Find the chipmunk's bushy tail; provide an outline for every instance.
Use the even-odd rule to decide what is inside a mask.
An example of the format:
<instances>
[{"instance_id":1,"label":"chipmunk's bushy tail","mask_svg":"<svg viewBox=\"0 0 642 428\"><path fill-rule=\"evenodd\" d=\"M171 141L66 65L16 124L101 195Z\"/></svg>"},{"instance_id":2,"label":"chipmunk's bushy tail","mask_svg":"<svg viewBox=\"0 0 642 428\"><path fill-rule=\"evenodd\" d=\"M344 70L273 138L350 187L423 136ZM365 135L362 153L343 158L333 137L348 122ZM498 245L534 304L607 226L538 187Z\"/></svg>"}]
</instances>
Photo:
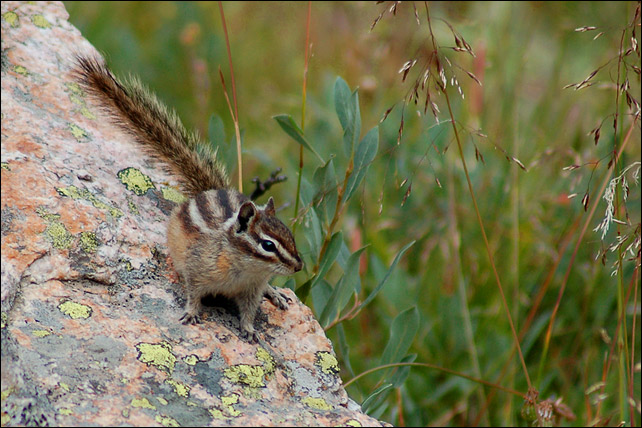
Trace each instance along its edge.
<instances>
[{"instance_id":1,"label":"chipmunk's bushy tail","mask_svg":"<svg viewBox=\"0 0 642 428\"><path fill-rule=\"evenodd\" d=\"M193 196L205 190L227 188L229 184L225 169L216 159L216 154L207 143L202 143L196 133L187 131L175 112L169 109L135 77L122 80L115 78L103 60L95 57L77 56L74 74L84 90L92 96L109 115L113 122L128 133L155 158L161 160L168 172L179 179L183 191L189 196Z\"/></svg>"}]
</instances>

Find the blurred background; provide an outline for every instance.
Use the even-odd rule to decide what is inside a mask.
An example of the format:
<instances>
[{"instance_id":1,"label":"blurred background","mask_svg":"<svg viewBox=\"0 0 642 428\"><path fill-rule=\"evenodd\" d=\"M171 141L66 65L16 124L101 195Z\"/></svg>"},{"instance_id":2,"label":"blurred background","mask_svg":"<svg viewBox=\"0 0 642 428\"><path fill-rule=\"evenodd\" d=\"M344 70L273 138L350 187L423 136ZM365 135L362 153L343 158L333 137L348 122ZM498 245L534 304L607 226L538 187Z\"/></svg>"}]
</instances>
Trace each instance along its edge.
<instances>
[{"instance_id":1,"label":"blurred background","mask_svg":"<svg viewBox=\"0 0 642 428\"><path fill-rule=\"evenodd\" d=\"M338 75L359 92L362 134L380 124L379 148L367 175L337 224L352 252L368 243L360 264L360 300L380 282L398 251L415 239L415 244L403 255L376 299L355 316L327 329L339 357L344 383L379 364L395 330L392 320L415 306L420 320L403 353L407 360L439 366L406 368L387 388L383 369L364 376L348 386L349 395L360 404L370 396L366 408L371 415L396 425L528 425L521 415L524 397L457 375L463 374L527 394L528 382L518 356L513 351L514 339L467 184L445 98L433 85L432 99L438 112L408 98L432 47L426 12L441 54L448 59L447 89L477 203L533 387L552 404L559 425L640 424L640 187L635 175L640 163L640 39L639 2L353 2L313 2L311 7L309 67L306 86L305 137L325 159L335 155L338 177L345 168L341 126L335 112L334 86ZM231 97L231 78L219 6L216 2L111 2L65 2L71 21L106 58L116 74L135 74L180 114L185 124L211 137L212 114L221 117L226 137L217 142L234 178L234 128L219 75L219 67ZM228 2L223 3L233 61L243 146L244 187L252 190L251 179L281 167L289 180L272 188L283 220L294 219L300 148L271 117L285 113L301 124L308 2ZM600 200L604 183L622 174L614 189L615 217L624 224L612 223L606 236L592 230L604 219L607 202ZM298 221L296 236L309 269L295 277L297 287L307 281L313 259L307 246L305 222ZM304 154L303 178L311 183L319 163L307 150ZM319 315L321 293L313 291L306 302ZM336 282L342 270L337 265L326 275L329 286ZM625 146L614 168L608 169L612 153ZM404 63L419 60L402 82ZM550 336L546 331L557 302L559 306ZM579 90L566 86L580 83L597 71ZM612 125L617 111L617 131Z\"/></svg>"}]
</instances>

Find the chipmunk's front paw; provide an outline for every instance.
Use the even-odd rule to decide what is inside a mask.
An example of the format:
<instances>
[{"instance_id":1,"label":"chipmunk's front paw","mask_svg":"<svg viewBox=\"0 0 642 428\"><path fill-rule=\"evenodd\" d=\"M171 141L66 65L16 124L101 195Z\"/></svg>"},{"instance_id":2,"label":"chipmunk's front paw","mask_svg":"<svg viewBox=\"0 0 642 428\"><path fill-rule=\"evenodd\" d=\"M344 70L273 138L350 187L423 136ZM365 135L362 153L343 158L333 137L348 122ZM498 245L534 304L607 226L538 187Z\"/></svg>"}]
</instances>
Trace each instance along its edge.
<instances>
[{"instance_id":1,"label":"chipmunk's front paw","mask_svg":"<svg viewBox=\"0 0 642 428\"><path fill-rule=\"evenodd\" d=\"M201 319L199 315L197 314L191 314L187 311L180 319L181 322L182 320L182 324L187 325L189 324L194 325L201 323Z\"/></svg>"},{"instance_id":2,"label":"chipmunk's front paw","mask_svg":"<svg viewBox=\"0 0 642 428\"><path fill-rule=\"evenodd\" d=\"M241 327L241 331L239 335L241 338L251 344L254 344L258 342L258 335L254 329L255 328L251 327L248 329Z\"/></svg>"},{"instance_id":3,"label":"chipmunk's front paw","mask_svg":"<svg viewBox=\"0 0 642 428\"><path fill-rule=\"evenodd\" d=\"M288 308L288 304L292 300L284 293L271 286L269 286L264 295L277 307L282 310L286 310Z\"/></svg>"}]
</instances>

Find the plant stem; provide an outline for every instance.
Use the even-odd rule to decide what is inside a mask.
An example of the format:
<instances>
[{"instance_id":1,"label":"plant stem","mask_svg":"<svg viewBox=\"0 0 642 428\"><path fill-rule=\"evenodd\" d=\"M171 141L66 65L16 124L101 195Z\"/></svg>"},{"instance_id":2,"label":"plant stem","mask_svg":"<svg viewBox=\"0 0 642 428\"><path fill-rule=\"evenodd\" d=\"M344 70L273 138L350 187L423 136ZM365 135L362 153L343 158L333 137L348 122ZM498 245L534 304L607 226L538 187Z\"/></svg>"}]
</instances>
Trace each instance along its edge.
<instances>
[{"instance_id":1,"label":"plant stem","mask_svg":"<svg viewBox=\"0 0 642 428\"><path fill-rule=\"evenodd\" d=\"M229 64L230 68L234 110L233 118L235 129L237 148L238 187L239 192L243 193L242 178L242 162L241 141L238 114L238 109L236 91L235 80L229 39L224 12L223 8L222 1L218 1L225 37Z\"/></svg>"}]
</instances>

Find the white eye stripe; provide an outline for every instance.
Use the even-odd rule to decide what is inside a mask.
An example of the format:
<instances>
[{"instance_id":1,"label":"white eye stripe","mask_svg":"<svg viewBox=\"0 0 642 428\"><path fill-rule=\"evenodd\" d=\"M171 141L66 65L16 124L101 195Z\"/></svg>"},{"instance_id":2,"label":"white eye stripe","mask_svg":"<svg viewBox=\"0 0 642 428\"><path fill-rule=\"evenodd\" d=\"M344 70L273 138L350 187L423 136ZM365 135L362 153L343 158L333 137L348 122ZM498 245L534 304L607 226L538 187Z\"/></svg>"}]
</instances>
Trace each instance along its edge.
<instances>
[{"instance_id":1,"label":"white eye stripe","mask_svg":"<svg viewBox=\"0 0 642 428\"><path fill-rule=\"evenodd\" d=\"M276 239L268 235L263 233L259 233L260 239L265 240L271 241L275 245L277 253L286 260L291 263L296 264L297 262L296 258ZM267 253L274 253L272 252L268 252L260 248Z\"/></svg>"},{"instance_id":2,"label":"white eye stripe","mask_svg":"<svg viewBox=\"0 0 642 428\"><path fill-rule=\"evenodd\" d=\"M195 199L191 199L189 203L189 216L194 225L201 231L205 231L209 230L209 228L199 212L196 201Z\"/></svg>"}]
</instances>

